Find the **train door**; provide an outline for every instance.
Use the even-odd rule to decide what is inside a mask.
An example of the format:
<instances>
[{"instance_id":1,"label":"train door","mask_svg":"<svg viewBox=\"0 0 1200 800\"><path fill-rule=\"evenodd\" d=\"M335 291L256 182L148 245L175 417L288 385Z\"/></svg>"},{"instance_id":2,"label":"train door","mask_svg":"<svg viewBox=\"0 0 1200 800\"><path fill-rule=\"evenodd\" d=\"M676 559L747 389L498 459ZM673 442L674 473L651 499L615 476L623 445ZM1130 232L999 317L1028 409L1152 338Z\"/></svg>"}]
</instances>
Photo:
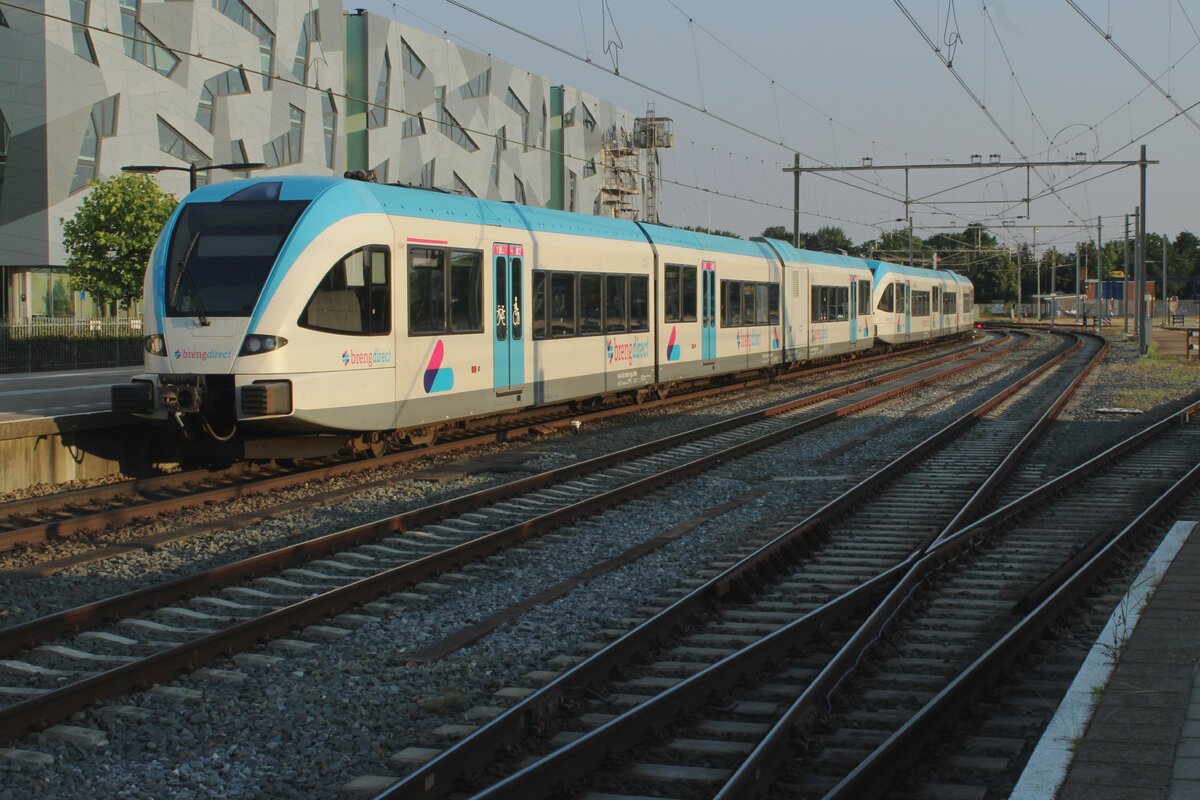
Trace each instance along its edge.
<instances>
[{"instance_id":1,"label":"train door","mask_svg":"<svg viewBox=\"0 0 1200 800\"><path fill-rule=\"evenodd\" d=\"M850 341L852 348L857 341L858 297L858 284L856 278L851 276L849 294L849 303L848 316L850 328Z\"/></svg>"},{"instance_id":2,"label":"train door","mask_svg":"<svg viewBox=\"0 0 1200 800\"><path fill-rule=\"evenodd\" d=\"M939 286L935 285L932 288L931 328L931 337L935 335L939 331L942 326L942 314L941 291Z\"/></svg>"},{"instance_id":3,"label":"train door","mask_svg":"<svg viewBox=\"0 0 1200 800\"><path fill-rule=\"evenodd\" d=\"M909 341L911 334L911 284L906 281L901 288L903 289L905 300L905 312L904 327L905 341Z\"/></svg>"},{"instance_id":4,"label":"train door","mask_svg":"<svg viewBox=\"0 0 1200 800\"><path fill-rule=\"evenodd\" d=\"M505 395L521 392L525 388L524 369L524 350L522 308L523 245L498 243L493 245L494 281L494 337L493 362L494 388L497 395Z\"/></svg>"},{"instance_id":5,"label":"train door","mask_svg":"<svg viewBox=\"0 0 1200 800\"><path fill-rule=\"evenodd\" d=\"M716 357L716 290L717 284L715 263L710 261L702 261L702 296L701 300L702 350L702 361L714 361Z\"/></svg>"}]
</instances>

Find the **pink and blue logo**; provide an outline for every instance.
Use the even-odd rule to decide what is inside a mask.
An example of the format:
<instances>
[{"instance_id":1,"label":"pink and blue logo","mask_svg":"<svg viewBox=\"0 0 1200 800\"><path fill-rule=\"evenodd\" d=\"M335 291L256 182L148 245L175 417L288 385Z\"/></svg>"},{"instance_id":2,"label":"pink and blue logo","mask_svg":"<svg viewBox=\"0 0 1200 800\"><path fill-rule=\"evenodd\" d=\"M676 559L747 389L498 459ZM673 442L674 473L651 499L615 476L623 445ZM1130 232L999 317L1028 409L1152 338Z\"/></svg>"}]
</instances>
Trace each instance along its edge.
<instances>
[{"instance_id":1,"label":"pink and blue logo","mask_svg":"<svg viewBox=\"0 0 1200 800\"><path fill-rule=\"evenodd\" d=\"M779 333L777 327L772 327L772 349L778 349L780 346Z\"/></svg>"},{"instance_id":2,"label":"pink and blue logo","mask_svg":"<svg viewBox=\"0 0 1200 800\"><path fill-rule=\"evenodd\" d=\"M454 373L452 368L442 366L444 355L444 344L439 338L434 347L433 352L424 373L423 382L424 389L427 394L448 391L452 389L454 384Z\"/></svg>"},{"instance_id":3,"label":"pink and blue logo","mask_svg":"<svg viewBox=\"0 0 1200 800\"><path fill-rule=\"evenodd\" d=\"M667 358L668 362L677 361L680 357L680 347L677 343L677 334L676 327L672 326L667 347Z\"/></svg>"}]
</instances>

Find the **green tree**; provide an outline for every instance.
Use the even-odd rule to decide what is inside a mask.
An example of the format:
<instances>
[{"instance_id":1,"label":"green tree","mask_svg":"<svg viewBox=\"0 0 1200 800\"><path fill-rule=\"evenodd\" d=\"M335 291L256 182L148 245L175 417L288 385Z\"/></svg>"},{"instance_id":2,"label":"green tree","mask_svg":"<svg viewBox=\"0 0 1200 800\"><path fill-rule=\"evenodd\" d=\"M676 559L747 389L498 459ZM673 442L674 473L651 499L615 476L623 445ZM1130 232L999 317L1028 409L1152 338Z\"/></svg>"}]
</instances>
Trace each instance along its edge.
<instances>
[{"instance_id":1,"label":"green tree","mask_svg":"<svg viewBox=\"0 0 1200 800\"><path fill-rule=\"evenodd\" d=\"M767 227L762 233L762 237L785 241L791 243L793 238L791 229L781 225Z\"/></svg>"},{"instance_id":2,"label":"green tree","mask_svg":"<svg viewBox=\"0 0 1200 800\"><path fill-rule=\"evenodd\" d=\"M144 175L120 174L93 186L72 219L59 221L63 224L63 238L72 289L90 292L100 301L122 300L127 310L142 296L145 270L157 238L178 203L173 196L162 191L151 177Z\"/></svg>"},{"instance_id":3,"label":"green tree","mask_svg":"<svg viewBox=\"0 0 1200 800\"><path fill-rule=\"evenodd\" d=\"M815 234L807 235L805 245L806 249L824 252L837 253L843 251L849 253L855 249L853 243L840 226L823 226L817 230Z\"/></svg>"}]
</instances>

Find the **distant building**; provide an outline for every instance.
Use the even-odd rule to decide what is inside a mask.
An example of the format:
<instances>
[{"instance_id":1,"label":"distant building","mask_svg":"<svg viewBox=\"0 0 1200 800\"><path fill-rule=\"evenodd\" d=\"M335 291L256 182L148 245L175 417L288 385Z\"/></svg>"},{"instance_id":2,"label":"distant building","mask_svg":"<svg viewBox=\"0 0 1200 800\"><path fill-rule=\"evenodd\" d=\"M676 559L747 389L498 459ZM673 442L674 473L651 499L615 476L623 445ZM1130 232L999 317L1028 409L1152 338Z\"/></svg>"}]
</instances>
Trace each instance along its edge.
<instances>
[{"instance_id":1,"label":"distant building","mask_svg":"<svg viewBox=\"0 0 1200 800\"><path fill-rule=\"evenodd\" d=\"M379 16L345 12L339 0L191 0L13 0L31 12L5 5L0 13L0 318L14 320L113 313L67 287L60 220L72 217L92 182L118 173L122 166L266 162L265 174L341 174L346 170L374 170L379 182L407 183L475 196L594 213L629 212L628 190L612 203L603 166L635 127L632 113L488 56ZM186 172L161 172L160 185L180 196L188 191ZM242 174L198 171L198 182L231 180Z\"/></svg>"}]
</instances>

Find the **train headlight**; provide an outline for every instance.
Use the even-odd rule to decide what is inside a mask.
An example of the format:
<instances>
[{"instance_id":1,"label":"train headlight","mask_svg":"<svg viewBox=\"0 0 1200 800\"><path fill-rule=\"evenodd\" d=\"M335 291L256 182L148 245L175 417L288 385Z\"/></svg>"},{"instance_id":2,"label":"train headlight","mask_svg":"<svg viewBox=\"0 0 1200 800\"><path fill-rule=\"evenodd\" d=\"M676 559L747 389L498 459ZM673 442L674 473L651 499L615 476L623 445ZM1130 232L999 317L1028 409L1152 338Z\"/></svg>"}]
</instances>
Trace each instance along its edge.
<instances>
[{"instance_id":1,"label":"train headlight","mask_svg":"<svg viewBox=\"0 0 1200 800\"><path fill-rule=\"evenodd\" d=\"M252 334L247 336L240 351L239 356L245 356L258 354L272 351L281 348L287 344L287 340L283 337L271 335Z\"/></svg>"},{"instance_id":2,"label":"train headlight","mask_svg":"<svg viewBox=\"0 0 1200 800\"><path fill-rule=\"evenodd\" d=\"M156 355L165 355L166 351L165 339L163 335L159 334L155 334L144 337L144 347L147 352Z\"/></svg>"}]
</instances>

